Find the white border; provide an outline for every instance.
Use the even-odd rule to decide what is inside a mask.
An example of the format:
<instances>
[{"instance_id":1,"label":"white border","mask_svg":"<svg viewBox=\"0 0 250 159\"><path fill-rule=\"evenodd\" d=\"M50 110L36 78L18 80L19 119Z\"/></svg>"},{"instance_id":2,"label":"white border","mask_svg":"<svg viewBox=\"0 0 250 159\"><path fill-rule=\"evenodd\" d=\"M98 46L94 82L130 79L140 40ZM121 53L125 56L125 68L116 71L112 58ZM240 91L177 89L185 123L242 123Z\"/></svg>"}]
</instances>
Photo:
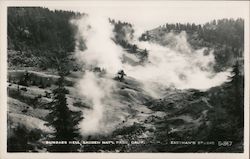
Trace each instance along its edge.
<instances>
[{"instance_id":1,"label":"white border","mask_svg":"<svg viewBox=\"0 0 250 159\"><path fill-rule=\"evenodd\" d=\"M111 159L120 158L120 159L131 158L137 159L156 158L195 159L211 159L209 158L218 159L226 158L229 159L249 159L249 68L250 64L249 57L249 6L249 1L227 2L228 3L235 3L240 4L244 7L248 8L244 18L245 22L245 46L244 50L245 54L244 56L245 72L245 107L244 114L245 112L244 139L244 153L7 153L7 109L7 91L6 87L7 85L6 81L7 77L7 39L6 41L7 33L7 7L10 6L73 6L79 6L84 4L93 5L99 4L100 5L106 6L110 5L115 6L120 5L124 6L125 5L139 5L143 3L143 5L151 5L163 3L167 3L175 5L180 5L191 4L198 5L203 1L179 1L175 2L171 1L149 1L147 0L137 1L73 1L9 1L0 1L0 11L1 15L0 28L1 29L0 36L1 41L0 50L0 89L0 100L1 104L0 109L0 120L1 118L0 127L0 158L7 159L15 159L19 158L26 159L31 159L58 158L62 159L71 158L92 158L90 159L99 158L107 158ZM205 2L210 3L222 3L222 1L218 2L214 1Z\"/></svg>"}]
</instances>

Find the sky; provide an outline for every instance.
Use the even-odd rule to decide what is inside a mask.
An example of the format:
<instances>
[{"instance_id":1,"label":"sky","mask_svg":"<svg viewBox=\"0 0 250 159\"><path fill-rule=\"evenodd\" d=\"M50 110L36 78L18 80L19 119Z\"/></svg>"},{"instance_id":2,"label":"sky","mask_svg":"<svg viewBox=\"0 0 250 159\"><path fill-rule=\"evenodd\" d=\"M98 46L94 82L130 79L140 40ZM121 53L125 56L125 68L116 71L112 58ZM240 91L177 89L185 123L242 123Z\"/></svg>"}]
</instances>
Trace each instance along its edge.
<instances>
[{"instance_id":1,"label":"sky","mask_svg":"<svg viewBox=\"0 0 250 159\"><path fill-rule=\"evenodd\" d=\"M243 17L248 14L249 2L217 1L153 1L113 1L83 1L80 3L72 3L65 5L59 4L61 5L56 4L47 8L52 9L57 9L77 11L81 12L109 17L115 19L132 23L136 27L141 29L145 31L167 23L174 23L178 22L185 23L189 22L190 23L203 24L210 21L214 19L229 18L236 18Z\"/></svg>"}]
</instances>

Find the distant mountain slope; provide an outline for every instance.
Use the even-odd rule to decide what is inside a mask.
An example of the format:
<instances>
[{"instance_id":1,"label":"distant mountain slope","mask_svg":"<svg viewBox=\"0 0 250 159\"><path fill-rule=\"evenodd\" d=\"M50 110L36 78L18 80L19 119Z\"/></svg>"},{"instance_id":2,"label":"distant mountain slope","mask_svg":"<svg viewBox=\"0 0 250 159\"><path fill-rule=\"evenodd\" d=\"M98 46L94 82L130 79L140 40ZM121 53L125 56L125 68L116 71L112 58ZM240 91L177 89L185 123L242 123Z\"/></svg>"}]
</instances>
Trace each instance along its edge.
<instances>
[{"instance_id":1,"label":"distant mountain slope","mask_svg":"<svg viewBox=\"0 0 250 159\"><path fill-rule=\"evenodd\" d=\"M138 65L142 64L148 60L148 50L144 48L140 48L135 44L133 42L134 38L134 31L135 33L134 27L131 23L118 21L113 20L109 19L110 23L114 26L113 33L114 31L114 37L113 41L117 44L123 47L127 54L125 58L125 60L130 56L131 58L131 55L136 57L139 60L136 62L132 62L135 64L133 65Z\"/></svg>"},{"instance_id":2,"label":"distant mountain slope","mask_svg":"<svg viewBox=\"0 0 250 159\"><path fill-rule=\"evenodd\" d=\"M173 34L178 34L184 31L186 33L187 39L193 48L197 48L206 47L214 50L214 53L217 64L214 69L218 71L224 70L232 66L235 62L235 60L239 60L242 62L244 51L244 19L222 19L220 20L214 20L203 25L191 24L190 23L184 24L179 23L173 24L168 23L151 30L147 31L143 33L139 40L144 41L149 41L161 44L162 45L166 45L171 46L174 41L171 41L171 38L167 38Z\"/></svg>"},{"instance_id":3,"label":"distant mountain slope","mask_svg":"<svg viewBox=\"0 0 250 159\"><path fill-rule=\"evenodd\" d=\"M52 61L55 55L63 54L68 54L74 51L75 45L75 34L76 28L70 24L70 20L81 16L81 14L73 12L56 10L52 11L46 8L36 7L8 7L8 63L9 67L14 66L36 67L45 69L49 68L53 68L53 63L56 61Z\"/></svg>"}]
</instances>

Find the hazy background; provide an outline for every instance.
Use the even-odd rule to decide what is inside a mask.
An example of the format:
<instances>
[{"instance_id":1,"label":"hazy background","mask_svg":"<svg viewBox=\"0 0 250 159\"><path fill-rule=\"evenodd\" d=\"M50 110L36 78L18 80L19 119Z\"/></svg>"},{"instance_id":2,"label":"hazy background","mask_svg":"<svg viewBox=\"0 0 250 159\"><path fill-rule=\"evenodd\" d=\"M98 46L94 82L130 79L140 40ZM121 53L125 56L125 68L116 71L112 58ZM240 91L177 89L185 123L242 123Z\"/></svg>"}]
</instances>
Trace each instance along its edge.
<instances>
[{"instance_id":1,"label":"hazy background","mask_svg":"<svg viewBox=\"0 0 250 159\"><path fill-rule=\"evenodd\" d=\"M90 1L92 2L85 1L87 2L82 2L78 5L71 5L68 7L58 5L54 6L48 6L49 9L57 9L77 11L92 14L98 15L107 16L111 18L132 23L136 28L143 29L139 31L141 32L153 28L166 23L166 22L171 23L188 23L186 22L192 23L201 24L205 23L214 19L231 18L243 18L248 12L247 7L244 2L223 1L219 2L207 1L195 1L191 2L183 1L165 1L167 2L159 1L152 2L148 1L137 1L133 2L131 1L127 2L121 1L116 2L114 1L108 1L104 2L100 1Z\"/></svg>"}]
</instances>

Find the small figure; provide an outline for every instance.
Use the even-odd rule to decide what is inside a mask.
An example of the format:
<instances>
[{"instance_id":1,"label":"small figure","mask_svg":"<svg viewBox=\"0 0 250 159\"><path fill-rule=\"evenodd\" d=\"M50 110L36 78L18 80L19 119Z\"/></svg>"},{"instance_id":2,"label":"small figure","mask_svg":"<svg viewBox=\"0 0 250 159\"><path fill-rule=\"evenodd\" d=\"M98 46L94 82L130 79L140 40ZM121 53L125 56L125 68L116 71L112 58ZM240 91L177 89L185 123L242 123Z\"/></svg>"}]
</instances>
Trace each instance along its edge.
<instances>
[{"instance_id":1,"label":"small figure","mask_svg":"<svg viewBox=\"0 0 250 159\"><path fill-rule=\"evenodd\" d=\"M45 96L43 97L51 98L51 93L47 91L45 91Z\"/></svg>"},{"instance_id":2,"label":"small figure","mask_svg":"<svg viewBox=\"0 0 250 159\"><path fill-rule=\"evenodd\" d=\"M123 70L121 70L117 73L118 75L118 80L122 81L124 79L124 75L125 77L126 75Z\"/></svg>"}]
</instances>

